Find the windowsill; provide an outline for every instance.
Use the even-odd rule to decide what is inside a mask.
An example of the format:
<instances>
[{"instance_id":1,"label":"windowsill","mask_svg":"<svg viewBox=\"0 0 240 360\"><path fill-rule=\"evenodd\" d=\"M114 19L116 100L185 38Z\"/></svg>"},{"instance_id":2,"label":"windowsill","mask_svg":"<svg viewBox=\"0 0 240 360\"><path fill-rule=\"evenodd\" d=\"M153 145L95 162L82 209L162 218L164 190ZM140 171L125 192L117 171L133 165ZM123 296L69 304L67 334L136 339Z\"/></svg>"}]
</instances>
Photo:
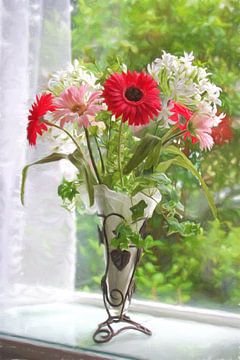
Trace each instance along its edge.
<instances>
[{"instance_id":1,"label":"windowsill","mask_svg":"<svg viewBox=\"0 0 240 360\"><path fill-rule=\"evenodd\" d=\"M84 352L97 354L95 358L100 355L110 358L126 358L159 360L170 359L198 360L209 359L237 359L240 355L240 315L209 310L167 305L150 302L134 301L130 314L133 319L140 322L152 330L153 334L150 338L143 334L130 331L121 334L108 343L99 345L93 342L92 335L98 323L106 319L106 315L100 295L82 294L77 294L71 303L67 302L47 304L40 304L20 306L14 306L3 309L0 314L0 339L20 341L30 344L35 342L39 345L57 349L64 349L75 353Z\"/></svg>"},{"instance_id":2,"label":"windowsill","mask_svg":"<svg viewBox=\"0 0 240 360\"><path fill-rule=\"evenodd\" d=\"M217 310L212 310L204 308L176 305L171 305L164 303L153 301L146 301L133 299L130 310L139 313L149 314L155 316L172 318L206 323L216 325L232 327L240 328L240 314L225 311ZM78 302L85 303L99 307L103 308L103 302L101 294L92 294L81 292L83 293L76 293L74 302L80 303Z\"/></svg>"}]
</instances>

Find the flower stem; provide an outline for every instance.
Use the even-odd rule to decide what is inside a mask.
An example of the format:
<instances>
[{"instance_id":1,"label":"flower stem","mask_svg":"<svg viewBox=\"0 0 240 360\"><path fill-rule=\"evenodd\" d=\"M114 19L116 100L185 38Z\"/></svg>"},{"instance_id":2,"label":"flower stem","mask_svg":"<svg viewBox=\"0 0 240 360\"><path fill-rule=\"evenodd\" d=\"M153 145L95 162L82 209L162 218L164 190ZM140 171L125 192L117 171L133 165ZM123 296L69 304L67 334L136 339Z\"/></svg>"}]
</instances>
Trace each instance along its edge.
<instances>
[{"instance_id":1,"label":"flower stem","mask_svg":"<svg viewBox=\"0 0 240 360\"><path fill-rule=\"evenodd\" d=\"M97 178L99 184L101 184L102 183L98 171L94 158L91 146L90 139L88 131L86 127L84 127L85 134L87 142L87 145L91 161Z\"/></svg>"},{"instance_id":2,"label":"flower stem","mask_svg":"<svg viewBox=\"0 0 240 360\"><path fill-rule=\"evenodd\" d=\"M124 185L122 172L121 161L121 138L123 125L123 121L121 121L119 129L118 144L118 168L120 176L121 184L123 187Z\"/></svg>"},{"instance_id":3,"label":"flower stem","mask_svg":"<svg viewBox=\"0 0 240 360\"><path fill-rule=\"evenodd\" d=\"M66 133L71 139L76 146L78 150L81 155L82 156L84 157L83 153L79 145L72 135L65 129L55 124L48 121L44 121L45 124L50 126L53 127L54 127Z\"/></svg>"},{"instance_id":4,"label":"flower stem","mask_svg":"<svg viewBox=\"0 0 240 360\"><path fill-rule=\"evenodd\" d=\"M171 127L165 134L164 134L162 138L162 142L163 144L167 142L170 137L174 134L175 136L175 134L178 129L176 126Z\"/></svg>"},{"instance_id":5,"label":"flower stem","mask_svg":"<svg viewBox=\"0 0 240 360\"><path fill-rule=\"evenodd\" d=\"M182 135L186 132L186 130L182 130L184 131L181 131L173 135L164 141L163 144L164 145L169 142L169 141L178 137Z\"/></svg>"},{"instance_id":6,"label":"flower stem","mask_svg":"<svg viewBox=\"0 0 240 360\"><path fill-rule=\"evenodd\" d=\"M157 135L158 127L159 127L159 123L158 121L155 128L155 132L154 135Z\"/></svg>"},{"instance_id":7,"label":"flower stem","mask_svg":"<svg viewBox=\"0 0 240 360\"><path fill-rule=\"evenodd\" d=\"M108 161L109 153L109 146L111 135L112 121L110 118L110 122L108 130L108 136L107 151L106 158Z\"/></svg>"},{"instance_id":8,"label":"flower stem","mask_svg":"<svg viewBox=\"0 0 240 360\"><path fill-rule=\"evenodd\" d=\"M97 140L97 137L94 137L95 141L98 151L101 163L102 170L103 174L105 171L105 167L104 163L103 158L99 144Z\"/></svg>"}]
</instances>

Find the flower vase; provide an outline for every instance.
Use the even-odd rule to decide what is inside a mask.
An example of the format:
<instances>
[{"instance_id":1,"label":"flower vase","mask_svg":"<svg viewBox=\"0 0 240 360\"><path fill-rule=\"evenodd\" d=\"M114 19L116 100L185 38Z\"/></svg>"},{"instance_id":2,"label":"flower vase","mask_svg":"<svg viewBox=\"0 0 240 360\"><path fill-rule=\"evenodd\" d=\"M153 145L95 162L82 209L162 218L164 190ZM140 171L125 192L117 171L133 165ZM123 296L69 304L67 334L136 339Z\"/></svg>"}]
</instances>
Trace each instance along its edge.
<instances>
[{"instance_id":1,"label":"flower vase","mask_svg":"<svg viewBox=\"0 0 240 360\"><path fill-rule=\"evenodd\" d=\"M141 257L142 249L138 248L134 245L130 244L127 250L116 249L111 245L111 241L116 235L115 231L117 227L123 220L136 232L140 232L146 219L152 216L153 211L161 199L161 195L157 189L148 189L139 193L132 197L127 195L110 190L104 185L97 185L94 190L95 192L95 204L98 215L102 221L102 227L99 231L101 242L104 246L105 262L105 272L101 284L103 295L103 300L108 316L107 320L99 325L93 336L94 341L98 343L107 342L122 331L130 329L136 330L151 336L151 331L143 326L131 320L126 314L131 302L131 298L135 288L134 281L134 277L137 266ZM132 218L132 213L130 208L139 203L143 199L146 205L144 212L144 216L139 220L133 223ZM114 330L113 324L117 324L117 330Z\"/></svg>"}]
</instances>

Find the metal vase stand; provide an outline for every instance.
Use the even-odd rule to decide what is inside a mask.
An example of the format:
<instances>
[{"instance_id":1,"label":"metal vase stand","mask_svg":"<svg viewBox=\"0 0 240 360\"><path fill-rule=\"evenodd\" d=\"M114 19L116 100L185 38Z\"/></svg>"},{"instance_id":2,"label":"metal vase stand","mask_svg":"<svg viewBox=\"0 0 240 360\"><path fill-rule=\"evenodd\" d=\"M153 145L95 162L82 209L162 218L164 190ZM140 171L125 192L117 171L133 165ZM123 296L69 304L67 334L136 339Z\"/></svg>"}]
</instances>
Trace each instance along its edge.
<instances>
[{"instance_id":1,"label":"metal vase stand","mask_svg":"<svg viewBox=\"0 0 240 360\"><path fill-rule=\"evenodd\" d=\"M99 215L103 220L102 230L99 229L100 241L105 245L106 261L106 267L104 275L101 282L101 285L103 296L104 305L108 316L107 320L99 324L97 329L93 335L93 340L97 343L103 343L107 342L120 333L127 330L135 330L143 333L147 335L152 335L152 332L148 329L135 321L131 320L129 316L125 315L126 310L125 306L130 304L131 298L135 288L134 279L135 272L140 259L142 250L130 245L130 248L134 248L136 250L136 254L130 279L124 294L118 287L109 290L108 278L110 262L111 260L120 272L125 268L128 263L131 254L125 250L116 250L110 249L110 242L107 234L106 221L112 216L118 217L124 220L122 215L116 213L112 213L106 216L104 215ZM115 263L112 256L114 251L120 252L120 256L129 254L128 256L122 257L121 263ZM115 309L113 308L119 309L119 314L115 315L111 315L111 309ZM112 326L118 323L116 331Z\"/></svg>"}]
</instances>

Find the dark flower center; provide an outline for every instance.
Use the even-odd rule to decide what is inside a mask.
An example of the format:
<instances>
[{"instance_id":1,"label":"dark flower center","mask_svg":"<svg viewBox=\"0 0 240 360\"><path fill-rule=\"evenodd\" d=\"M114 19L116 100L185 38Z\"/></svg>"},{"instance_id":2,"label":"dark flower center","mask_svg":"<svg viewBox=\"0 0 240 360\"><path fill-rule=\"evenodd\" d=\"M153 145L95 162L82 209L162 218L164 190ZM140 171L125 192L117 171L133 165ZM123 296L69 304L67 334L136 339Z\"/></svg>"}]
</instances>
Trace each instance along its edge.
<instances>
[{"instance_id":1,"label":"dark flower center","mask_svg":"<svg viewBox=\"0 0 240 360\"><path fill-rule=\"evenodd\" d=\"M132 86L128 88L127 88L125 92L125 96L129 101L133 101L136 102L142 99L143 95L143 93L139 88Z\"/></svg>"}]
</instances>

